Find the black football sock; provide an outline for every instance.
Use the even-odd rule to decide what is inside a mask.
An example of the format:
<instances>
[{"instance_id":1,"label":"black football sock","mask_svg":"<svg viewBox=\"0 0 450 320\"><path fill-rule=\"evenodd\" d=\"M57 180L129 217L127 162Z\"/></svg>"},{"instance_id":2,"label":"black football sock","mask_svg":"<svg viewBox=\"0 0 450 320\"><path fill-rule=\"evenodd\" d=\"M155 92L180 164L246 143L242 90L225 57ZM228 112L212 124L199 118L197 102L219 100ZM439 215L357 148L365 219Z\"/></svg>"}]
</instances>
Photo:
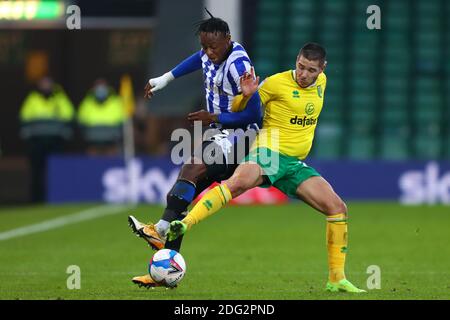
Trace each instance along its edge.
<instances>
[{"instance_id":1,"label":"black football sock","mask_svg":"<svg viewBox=\"0 0 450 320\"><path fill-rule=\"evenodd\" d=\"M180 252L180 250L183 238L183 235L172 241L166 241L165 246L166 249L171 249ZM194 199L204 190L211 185L211 181L204 179L198 183L195 194L193 198ZM185 216L187 213L187 208L189 204L188 204L183 211L180 212L176 214L176 218L170 221L170 222L176 220L182 220ZM171 218L175 215L173 211L172 212L167 215ZM163 219L165 220L164 217L163 215Z\"/></svg>"},{"instance_id":2,"label":"black football sock","mask_svg":"<svg viewBox=\"0 0 450 320\"><path fill-rule=\"evenodd\" d=\"M189 181L181 179L178 179L172 188L169 192L167 196L167 203L166 208L163 214L161 219L166 221L170 223L175 220L182 218L181 213L185 211L194 198L196 192L196 188L195 184Z\"/></svg>"}]
</instances>

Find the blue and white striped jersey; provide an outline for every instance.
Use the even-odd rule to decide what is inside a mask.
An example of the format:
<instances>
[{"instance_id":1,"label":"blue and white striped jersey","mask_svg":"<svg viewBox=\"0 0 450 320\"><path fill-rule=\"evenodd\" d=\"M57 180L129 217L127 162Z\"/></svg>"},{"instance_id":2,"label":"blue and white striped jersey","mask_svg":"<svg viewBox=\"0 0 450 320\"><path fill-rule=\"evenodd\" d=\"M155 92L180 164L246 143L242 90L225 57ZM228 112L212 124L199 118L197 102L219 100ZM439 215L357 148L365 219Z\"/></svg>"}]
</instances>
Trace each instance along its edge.
<instances>
[{"instance_id":1,"label":"blue and white striped jersey","mask_svg":"<svg viewBox=\"0 0 450 320\"><path fill-rule=\"evenodd\" d=\"M203 50L200 51L201 57L205 91L207 106L207 110L211 113L218 114L231 112L231 107L234 96L238 95L241 91L239 79L245 72L250 72L252 64L244 48L238 42L232 42L233 47L232 51L226 60L219 65L213 64Z\"/></svg>"}]
</instances>

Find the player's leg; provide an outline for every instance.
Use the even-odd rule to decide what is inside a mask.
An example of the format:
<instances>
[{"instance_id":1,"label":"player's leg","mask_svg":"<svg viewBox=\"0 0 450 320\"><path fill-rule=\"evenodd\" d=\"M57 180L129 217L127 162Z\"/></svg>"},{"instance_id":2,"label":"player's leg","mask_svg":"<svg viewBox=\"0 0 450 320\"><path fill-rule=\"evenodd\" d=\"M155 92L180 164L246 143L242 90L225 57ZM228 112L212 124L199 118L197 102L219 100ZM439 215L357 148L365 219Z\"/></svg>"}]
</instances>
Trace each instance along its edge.
<instances>
[{"instance_id":1,"label":"player's leg","mask_svg":"<svg viewBox=\"0 0 450 320\"><path fill-rule=\"evenodd\" d=\"M165 238L170 222L183 219L187 208L194 198L199 193L209 186L204 182L215 181L221 181L231 176L230 170L235 168L237 164L228 164L228 160L232 149L228 148L229 141L235 141L235 137L239 141L248 135L242 131L236 135L231 136L229 131L224 130L220 131L216 131L211 137L206 139L199 148L195 150L190 158L183 166L177 181L167 196L167 206L160 220L155 225L151 223L147 224L140 223L135 217L129 215L129 223L135 233L146 240L154 250L160 249L164 247L179 251L181 244L181 238L174 242L165 240Z\"/></svg>"},{"instance_id":2,"label":"player's leg","mask_svg":"<svg viewBox=\"0 0 450 320\"><path fill-rule=\"evenodd\" d=\"M177 220L181 220L184 216L183 212L185 212L197 193L197 186L198 182L206 179L206 166L202 163L187 163L182 166L179 176L173 187L169 192L167 196L167 204L160 221L155 226L159 233L164 236L168 229L170 222Z\"/></svg>"},{"instance_id":3,"label":"player's leg","mask_svg":"<svg viewBox=\"0 0 450 320\"><path fill-rule=\"evenodd\" d=\"M182 236L174 241L165 241L166 230L164 230L165 219L167 219L167 228L173 220L179 220L184 217L183 212L187 211L187 207L190 203L190 195L193 191L191 186L196 186L192 199L196 197L199 193L208 187L211 183L205 176L206 171L204 165L200 163L198 164L185 164L181 170L178 179L167 196L167 206L160 221L155 225L150 223L145 225L139 223L134 217L129 216L136 221L132 223L138 227L136 227L138 234L146 240L153 248L158 249L165 248L175 250L179 252L182 241ZM131 281L141 287L147 288L161 286L162 284L156 282L148 273L144 275L135 277ZM156 248L156 245L161 246Z\"/></svg>"},{"instance_id":4,"label":"player's leg","mask_svg":"<svg viewBox=\"0 0 450 320\"><path fill-rule=\"evenodd\" d=\"M167 205L160 220L155 224L150 223L146 224L139 222L134 216L129 216L129 223L134 233L146 240L151 247L156 250L164 248L166 243L166 235L170 222L182 219L189 205L197 194L202 191L197 192L197 184L206 179L206 168L203 163L195 162L192 157L187 163L183 165L177 180L167 195ZM168 246L178 251L181 243L169 243Z\"/></svg>"},{"instance_id":5,"label":"player's leg","mask_svg":"<svg viewBox=\"0 0 450 320\"><path fill-rule=\"evenodd\" d=\"M329 183L322 177L318 176L314 176L301 183L298 187L296 191L298 197L315 209L326 215L327 219L326 235L327 239L329 267L329 280L333 282L339 281L345 278L344 268L345 262L345 255L347 248L347 209L345 204L341 199L334 191Z\"/></svg>"},{"instance_id":6,"label":"player's leg","mask_svg":"<svg viewBox=\"0 0 450 320\"><path fill-rule=\"evenodd\" d=\"M247 190L253 187L254 182L252 177L242 177L245 171L240 167L240 163L244 162L245 166L255 168L258 178L261 173L261 168L257 165L258 159L247 158L251 146L256 137L257 131L253 129L246 130L248 131L239 130L232 132L224 129L210 138L211 144L204 143L203 156L208 171L207 175L209 178L219 182L224 181L222 185L216 187L206 193L202 199L205 201L202 206L199 204L192 209L190 215L185 218L188 224L175 222L172 229L176 228L180 229L177 235L184 233L187 228L203 219L207 216L219 210L218 206L223 206L232 198L237 196L243 192L242 189ZM252 172L252 169L247 172Z\"/></svg>"},{"instance_id":7,"label":"player's leg","mask_svg":"<svg viewBox=\"0 0 450 320\"><path fill-rule=\"evenodd\" d=\"M263 183L263 172L261 168L258 164L251 162L247 162L238 166L232 177L222 183L209 191L202 197L194 207L182 221L174 221L171 225L168 235L168 239L175 239L182 235L194 225L205 219L218 211L232 199L238 196L244 192Z\"/></svg>"},{"instance_id":8,"label":"player's leg","mask_svg":"<svg viewBox=\"0 0 450 320\"><path fill-rule=\"evenodd\" d=\"M207 201L212 201L214 209L214 196L224 197L224 205L227 201L229 192L232 198L253 187L253 182L251 177L247 184L244 183L248 180L241 177L243 173L242 169L237 170L239 165L249 153L250 148L258 132L252 128L246 131L240 130L231 133L229 130L222 131L218 134L214 135L209 142L204 142L202 150L205 161L207 172L207 178L218 182L225 181L224 185L214 188L211 193L205 195ZM197 208L192 210L191 214L187 220L193 219L197 221L197 215L205 214ZM183 227L188 225L181 223L177 226L184 234ZM236 171L238 172L234 177L239 177L236 182L232 178ZM173 241L176 244L182 237L182 235ZM252 163L253 167L258 165ZM252 158L247 161L254 161ZM169 240L167 243L173 242Z\"/></svg>"},{"instance_id":9,"label":"player's leg","mask_svg":"<svg viewBox=\"0 0 450 320\"><path fill-rule=\"evenodd\" d=\"M206 177L197 181L196 186L196 192L193 198L194 199L202 192L209 187L212 183L212 181ZM169 249L176 250L174 251L180 252L183 236L181 236L176 239L172 241L168 240L166 240L164 248ZM162 219L167 220L165 221L171 222L177 220L181 220L186 216L187 212L187 205L181 212L181 207L178 212L179 212L175 217L175 219L173 219L173 216L169 217L163 217ZM164 230L164 235L166 235L168 229L168 225L166 230Z\"/></svg>"},{"instance_id":10,"label":"player's leg","mask_svg":"<svg viewBox=\"0 0 450 320\"><path fill-rule=\"evenodd\" d=\"M312 176L298 186L296 190L296 193L299 198L315 209L328 216L332 216L338 214L342 214L347 215L347 207L343 201L335 192L330 184L321 176Z\"/></svg>"},{"instance_id":11,"label":"player's leg","mask_svg":"<svg viewBox=\"0 0 450 320\"><path fill-rule=\"evenodd\" d=\"M328 252L329 280L327 284L327 290L332 291L365 292L357 288L346 279L344 270L348 241L347 237L348 233L347 219L348 217L347 208L344 202L336 193L328 182L322 176L312 176L298 185L296 192L297 196L305 202L317 210L325 214L327 218L326 235L327 248Z\"/></svg>"},{"instance_id":12,"label":"player's leg","mask_svg":"<svg viewBox=\"0 0 450 320\"><path fill-rule=\"evenodd\" d=\"M129 216L129 223L134 233L146 240L153 249L158 250L166 246L166 235L169 225L173 221L183 219L187 208L195 197L208 186L204 183L206 180L211 181L215 180L215 177L220 175L226 171L226 165L222 160L222 164L216 164L221 161L215 161L211 164L204 160L205 157L210 160L221 159L223 156L222 150L214 139L205 140L199 148L195 149L191 156L182 167L177 180L167 195L167 205L160 220L155 224L149 223L145 225L132 216ZM167 248L173 249L179 251L181 243L181 239L174 243L167 243ZM214 137L220 137L224 136L220 131Z\"/></svg>"},{"instance_id":13,"label":"player's leg","mask_svg":"<svg viewBox=\"0 0 450 320\"><path fill-rule=\"evenodd\" d=\"M230 158L230 149L224 147L228 144L222 142L229 141L230 135L228 131L217 131L212 136L204 141L201 146L195 150L190 158L183 166L176 182L167 196L167 205L161 218L155 225L151 223L147 224L140 223L137 219L132 216L129 217L129 223L135 233L146 240L151 246L155 250L163 248L163 247L179 251L181 244L181 238L176 241L166 241L165 238L170 222L183 219L188 206L197 195L209 186L211 181L221 181L230 177L236 164L228 164L226 160ZM238 137L244 138L246 135L243 131L244 135Z\"/></svg>"}]
</instances>

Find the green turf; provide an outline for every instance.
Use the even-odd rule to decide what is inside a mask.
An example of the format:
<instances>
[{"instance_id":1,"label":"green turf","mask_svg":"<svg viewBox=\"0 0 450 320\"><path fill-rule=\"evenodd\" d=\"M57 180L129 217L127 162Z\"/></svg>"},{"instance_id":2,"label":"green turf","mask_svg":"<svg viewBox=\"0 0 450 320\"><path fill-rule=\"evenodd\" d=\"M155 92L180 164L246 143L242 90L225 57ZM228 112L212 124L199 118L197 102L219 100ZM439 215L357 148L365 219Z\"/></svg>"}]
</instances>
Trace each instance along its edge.
<instances>
[{"instance_id":1,"label":"green turf","mask_svg":"<svg viewBox=\"0 0 450 320\"><path fill-rule=\"evenodd\" d=\"M139 288L130 282L132 276L146 273L148 261L152 253L143 241L132 234L127 224L127 212L99 218L0 242L0 299L301 299L450 299L450 219L449 208L444 206L407 207L386 203L349 203L349 252L347 256L347 276L356 285L366 289L367 267L374 264L381 268L381 290L371 290L363 295L324 292L327 275L324 217L301 203L283 206L229 207L193 229L185 238L182 253L187 263L187 273L180 286L175 291L158 288L151 290ZM84 210L94 205L73 205L69 206L13 207L0 209L0 232ZM67 277L66 270L69 265L78 265L81 269L81 290L68 290L66 284ZM154 206L140 206L132 211L139 220L158 219L162 208Z\"/></svg>"}]
</instances>

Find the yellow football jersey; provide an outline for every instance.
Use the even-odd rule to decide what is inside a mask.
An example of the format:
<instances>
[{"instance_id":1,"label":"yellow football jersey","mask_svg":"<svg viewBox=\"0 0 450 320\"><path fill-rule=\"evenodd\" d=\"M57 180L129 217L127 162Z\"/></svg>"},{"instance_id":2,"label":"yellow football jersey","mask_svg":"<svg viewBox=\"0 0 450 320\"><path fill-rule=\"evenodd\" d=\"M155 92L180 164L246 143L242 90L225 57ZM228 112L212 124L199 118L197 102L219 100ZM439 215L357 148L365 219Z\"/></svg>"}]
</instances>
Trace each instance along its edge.
<instances>
[{"instance_id":1,"label":"yellow football jersey","mask_svg":"<svg viewBox=\"0 0 450 320\"><path fill-rule=\"evenodd\" d=\"M326 75L323 73L319 74L317 81L307 88L303 88L299 86L295 79L295 70L290 70L269 77L262 83L258 91L261 98L262 103L265 107L263 123L263 128L254 146L263 147L267 147L286 155L296 157L302 160L306 158L311 148L319 115L322 109L326 84Z\"/></svg>"}]
</instances>

